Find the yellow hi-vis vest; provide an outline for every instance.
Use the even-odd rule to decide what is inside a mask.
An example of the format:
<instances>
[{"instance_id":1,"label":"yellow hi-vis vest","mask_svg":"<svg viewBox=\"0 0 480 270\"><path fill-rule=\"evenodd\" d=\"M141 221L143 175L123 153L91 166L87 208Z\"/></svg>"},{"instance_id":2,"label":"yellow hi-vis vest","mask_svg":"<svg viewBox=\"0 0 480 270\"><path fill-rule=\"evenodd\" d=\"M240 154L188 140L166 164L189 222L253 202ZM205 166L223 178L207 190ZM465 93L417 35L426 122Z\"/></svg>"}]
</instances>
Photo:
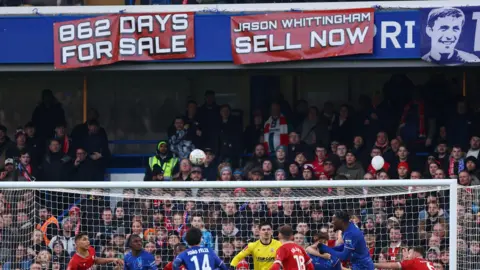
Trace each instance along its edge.
<instances>
[{"instance_id":1,"label":"yellow hi-vis vest","mask_svg":"<svg viewBox=\"0 0 480 270\"><path fill-rule=\"evenodd\" d=\"M152 172L153 170L154 165L157 165L161 167L164 172L164 178L171 178L172 176L173 170L178 161L178 158L171 157L169 161L164 163L162 167L160 160L155 156L149 158L149 166Z\"/></svg>"}]
</instances>

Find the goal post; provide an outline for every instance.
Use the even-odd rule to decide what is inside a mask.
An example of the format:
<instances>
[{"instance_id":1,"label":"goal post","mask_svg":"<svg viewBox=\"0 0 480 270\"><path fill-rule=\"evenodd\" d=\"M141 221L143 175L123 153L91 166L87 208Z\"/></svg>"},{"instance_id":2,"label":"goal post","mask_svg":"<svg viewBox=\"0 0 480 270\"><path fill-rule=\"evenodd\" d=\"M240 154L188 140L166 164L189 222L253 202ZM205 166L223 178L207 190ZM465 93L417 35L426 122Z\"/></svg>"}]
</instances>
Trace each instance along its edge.
<instances>
[{"instance_id":1,"label":"goal post","mask_svg":"<svg viewBox=\"0 0 480 270\"><path fill-rule=\"evenodd\" d=\"M63 238L62 233L73 234L86 230L101 256L123 256L128 250L123 241L133 233L141 234L147 251L154 253L160 265L174 257L173 244L184 242L184 234L187 228L200 226L204 232L204 244L214 248L226 263L248 242L259 238L258 225L264 219L273 225L274 231L284 224L290 224L296 232L295 241L307 246L315 242L318 232L325 232L329 237L329 244L335 244L335 235L329 222L336 211L343 210L350 213L354 222L363 230L374 261L399 261L401 257L401 247L425 246L426 251L441 260L450 247L448 258L450 270L469 269L457 264L457 207L459 189L456 180L423 179L419 180L364 180L332 181L227 181L179 182L175 181L151 182L0 182L0 215L4 224L8 218L4 215L13 214L15 221L10 232L20 237L13 237L7 249L30 248L30 240L35 238L35 234L42 234L42 239L37 241L51 241L52 256L62 257L53 248L60 241L67 254L72 251L72 243ZM47 235L41 226L52 214L59 224L57 235ZM25 227L36 231L18 230L23 225L21 215L36 226ZM6 262L14 253L3 255L0 248L0 261Z\"/></svg>"}]
</instances>

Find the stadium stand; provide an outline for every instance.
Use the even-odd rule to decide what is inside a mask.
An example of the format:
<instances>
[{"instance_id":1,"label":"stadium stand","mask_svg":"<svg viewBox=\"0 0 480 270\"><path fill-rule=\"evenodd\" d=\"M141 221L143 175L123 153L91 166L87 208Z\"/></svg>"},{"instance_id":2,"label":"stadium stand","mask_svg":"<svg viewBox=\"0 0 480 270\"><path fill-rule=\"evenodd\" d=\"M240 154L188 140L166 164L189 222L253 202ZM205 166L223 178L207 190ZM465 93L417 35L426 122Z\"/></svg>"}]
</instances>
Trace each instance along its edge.
<instances>
[{"instance_id":1,"label":"stadium stand","mask_svg":"<svg viewBox=\"0 0 480 270\"><path fill-rule=\"evenodd\" d=\"M186 114L173 119L166 138L156 145L156 157L162 165L146 162L145 181L162 181L167 178L173 181L301 180L443 179L448 178L457 179L462 187L458 209L459 229L458 251L465 256L479 256L480 251L475 224L479 224L478 199L479 172L477 163L480 152L479 114L470 111L466 100L460 96L451 104L440 104L420 88L411 85L404 88L398 84L386 84L383 100L360 96L358 108L326 102L321 109L303 100L297 101L293 109L284 99L278 99L266 110L255 111L253 121L244 128L243 120L232 113L230 106L216 104L214 91L205 92L205 103L200 106L193 99L186 104ZM0 198L0 262L4 269L64 269L74 251L73 237L80 232L87 232L99 256L122 258L128 250L126 243L130 234L138 234L143 238L145 249L155 255L156 264L161 268L173 259L177 245L184 242L186 228L197 227L203 230L203 245L214 248L227 264L250 241L259 239L259 223L268 219L276 230L280 225L289 224L295 229L295 242L304 246L314 243L318 232L329 233L329 245L334 245L338 239L330 223L333 214L337 209L351 210L352 220L362 229L375 262L401 261L401 247L423 246L427 252L427 258L435 263L436 269L448 269L448 255L451 249L448 245L448 191L441 191L369 196L348 199L272 201L265 199L287 194L289 190L262 189L260 200L247 202L197 201L187 197L209 197L211 190L181 191L150 190L146 193L125 189L120 196L110 196L107 190L98 189L75 193L20 190L2 191ZM102 181L111 158L106 131L101 126L97 112L91 109L87 122L77 125L68 133L63 109L49 90L44 90L41 103L34 110L31 122L13 132L0 125L0 181ZM206 164L194 167L186 157L195 148L203 149L207 155ZM369 163L374 156L382 156L386 164L377 172ZM241 197L247 190L238 188L219 197ZM412 90L412 95L395 96L399 87ZM475 259L461 269L473 269L480 260ZM150 199L156 195L172 198L161 200ZM114 269L112 264L101 269Z\"/></svg>"}]
</instances>

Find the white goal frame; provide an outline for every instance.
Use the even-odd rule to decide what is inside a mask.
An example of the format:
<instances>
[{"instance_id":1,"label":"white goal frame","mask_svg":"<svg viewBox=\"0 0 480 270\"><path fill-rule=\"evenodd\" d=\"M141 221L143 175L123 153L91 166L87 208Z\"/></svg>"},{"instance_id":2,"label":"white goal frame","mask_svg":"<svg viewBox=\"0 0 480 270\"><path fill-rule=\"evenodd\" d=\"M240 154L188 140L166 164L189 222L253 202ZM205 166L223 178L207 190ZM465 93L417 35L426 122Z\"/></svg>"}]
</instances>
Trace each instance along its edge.
<instances>
[{"instance_id":1,"label":"white goal frame","mask_svg":"<svg viewBox=\"0 0 480 270\"><path fill-rule=\"evenodd\" d=\"M457 219L458 185L456 179L447 179L443 180L433 179L423 179L421 180L359 180L337 181L254 181L211 181L193 182L173 181L155 182L121 181L99 182L0 182L0 189L28 189L32 190L41 189L78 189L101 188L116 189L161 188L175 189L196 188L207 188L211 189L228 188L292 188L296 187L301 188L312 188L351 187L386 187L433 186L448 186L450 191L449 202L449 244L450 248L449 259L449 270L457 270Z\"/></svg>"}]
</instances>

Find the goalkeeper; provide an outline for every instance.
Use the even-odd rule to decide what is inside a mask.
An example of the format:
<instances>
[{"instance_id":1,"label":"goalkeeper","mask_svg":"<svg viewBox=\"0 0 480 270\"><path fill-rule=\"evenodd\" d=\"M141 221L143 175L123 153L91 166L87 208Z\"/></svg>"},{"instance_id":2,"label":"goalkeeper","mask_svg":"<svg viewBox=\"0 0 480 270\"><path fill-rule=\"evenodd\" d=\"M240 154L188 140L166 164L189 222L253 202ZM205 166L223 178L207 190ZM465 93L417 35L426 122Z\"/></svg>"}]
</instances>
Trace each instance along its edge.
<instances>
[{"instance_id":1,"label":"goalkeeper","mask_svg":"<svg viewBox=\"0 0 480 270\"><path fill-rule=\"evenodd\" d=\"M272 237L273 233L271 224L264 222L260 223L260 239L255 242L250 243L240 252L232 259L231 263L231 267L234 268L247 256L252 255L254 263L254 270L268 270L273 264L276 254L276 250L283 244Z\"/></svg>"},{"instance_id":2,"label":"goalkeeper","mask_svg":"<svg viewBox=\"0 0 480 270\"><path fill-rule=\"evenodd\" d=\"M352 266L352 270L374 270L374 265L372 260L362 232L360 230L355 224L350 222L350 217L347 212L342 211L336 213L333 217L332 223L335 231L341 230L343 233L343 243L345 244L331 248L323 244L318 244L319 251L323 253L328 253L344 261L350 259Z\"/></svg>"}]
</instances>

